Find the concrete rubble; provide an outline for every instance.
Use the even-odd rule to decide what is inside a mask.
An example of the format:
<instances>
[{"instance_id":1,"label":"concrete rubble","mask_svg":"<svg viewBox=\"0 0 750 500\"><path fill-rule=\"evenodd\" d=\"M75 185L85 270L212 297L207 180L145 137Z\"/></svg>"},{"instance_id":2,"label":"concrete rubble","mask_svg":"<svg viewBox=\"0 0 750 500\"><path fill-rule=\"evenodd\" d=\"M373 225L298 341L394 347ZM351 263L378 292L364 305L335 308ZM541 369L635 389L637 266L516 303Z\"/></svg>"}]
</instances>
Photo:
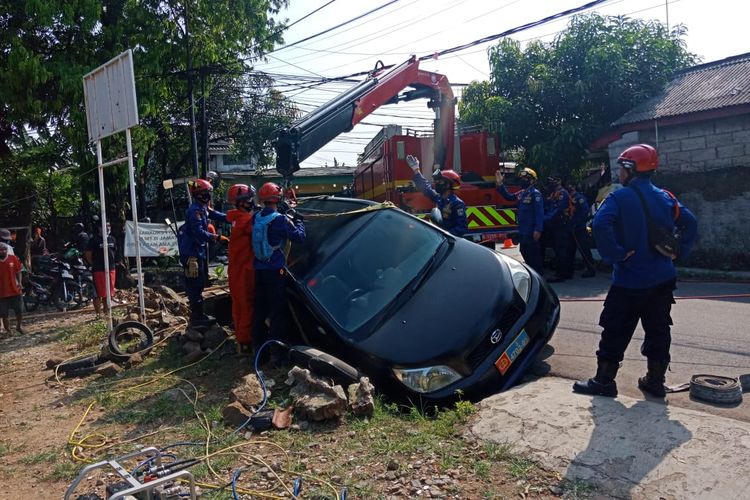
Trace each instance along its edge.
<instances>
[{"instance_id":1,"label":"concrete rubble","mask_svg":"<svg viewBox=\"0 0 750 500\"><path fill-rule=\"evenodd\" d=\"M326 380L312 374L309 370L294 366L289 372L286 384L292 386L290 394L294 402L295 413L298 417L306 420L319 421L343 417L348 408L348 401L343 388L339 385L333 385Z\"/></svg>"},{"instance_id":2,"label":"concrete rubble","mask_svg":"<svg viewBox=\"0 0 750 500\"><path fill-rule=\"evenodd\" d=\"M566 480L591 482L612 497L642 499L665 498L713 499L718 498L747 498L750 485L750 424L697 411L675 407L663 402L640 400L622 396L615 399L572 394L570 380L546 377L491 397L479 403L477 419L469 432L476 439L512 445L514 450L538 462L541 466L559 472Z\"/></svg>"}]
</instances>

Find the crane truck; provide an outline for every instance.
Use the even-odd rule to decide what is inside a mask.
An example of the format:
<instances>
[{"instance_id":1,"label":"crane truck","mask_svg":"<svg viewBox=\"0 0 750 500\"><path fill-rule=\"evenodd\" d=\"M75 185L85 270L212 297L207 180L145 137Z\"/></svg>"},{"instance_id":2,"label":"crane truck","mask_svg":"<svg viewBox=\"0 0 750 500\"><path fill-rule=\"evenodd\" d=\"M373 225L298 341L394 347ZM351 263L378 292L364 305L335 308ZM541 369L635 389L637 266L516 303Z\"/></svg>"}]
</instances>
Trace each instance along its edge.
<instances>
[{"instance_id":1,"label":"crane truck","mask_svg":"<svg viewBox=\"0 0 750 500\"><path fill-rule=\"evenodd\" d=\"M386 126L373 138L359 157L353 187L357 197L378 201L389 201L406 211L424 218L434 206L433 202L414 187L412 172L405 161L408 154L420 157L426 179L431 180L433 169L454 169L461 177L460 196L467 206L468 233L464 237L478 243L493 245L516 229L516 209L495 191L494 172L501 168L498 136L477 128L463 130L455 134L455 99L449 82L445 75L419 69L419 60L414 57L386 72L380 62L365 80L284 128L277 131L273 140L276 153L276 170L286 178L291 178L303 161L341 133L347 132L381 106L427 98L427 106L435 112L433 134L422 134L397 126Z\"/></svg>"}]
</instances>

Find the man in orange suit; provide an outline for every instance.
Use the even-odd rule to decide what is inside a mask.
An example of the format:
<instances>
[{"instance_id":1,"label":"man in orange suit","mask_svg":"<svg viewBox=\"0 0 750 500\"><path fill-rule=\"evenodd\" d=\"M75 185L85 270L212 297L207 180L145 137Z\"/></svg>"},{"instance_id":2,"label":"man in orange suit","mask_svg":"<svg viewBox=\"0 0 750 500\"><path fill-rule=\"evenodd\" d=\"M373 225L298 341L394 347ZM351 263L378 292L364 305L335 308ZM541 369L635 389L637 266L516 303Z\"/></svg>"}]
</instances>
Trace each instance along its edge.
<instances>
[{"instance_id":1,"label":"man in orange suit","mask_svg":"<svg viewBox=\"0 0 750 500\"><path fill-rule=\"evenodd\" d=\"M254 210L254 204L255 188L243 184L235 184L230 187L227 194L228 202L236 207L227 212L227 221L232 225L229 247L229 264L228 275L237 348L239 354L248 355L252 353L251 333L253 320L253 308L255 293L255 271L253 265L254 253L251 240L252 234L252 218Z\"/></svg>"}]
</instances>

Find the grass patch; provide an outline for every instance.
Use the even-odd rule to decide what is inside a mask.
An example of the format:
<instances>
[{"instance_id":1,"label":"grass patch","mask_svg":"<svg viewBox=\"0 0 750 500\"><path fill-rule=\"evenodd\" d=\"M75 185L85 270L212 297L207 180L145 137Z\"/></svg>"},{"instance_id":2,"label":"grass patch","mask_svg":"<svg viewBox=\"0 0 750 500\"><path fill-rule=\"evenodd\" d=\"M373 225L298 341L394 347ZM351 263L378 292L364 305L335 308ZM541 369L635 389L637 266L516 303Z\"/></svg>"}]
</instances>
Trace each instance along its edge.
<instances>
[{"instance_id":1,"label":"grass patch","mask_svg":"<svg viewBox=\"0 0 750 500\"><path fill-rule=\"evenodd\" d=\"M22 458L21 462L26 465L33 465L46 462L50 462L55 461L58 457L58 453L53 451L43 452L35 455L30 455Z\"/></svg>"},{"instance_id":2,"label":"grass patch","mask_svg":"<svg viewBox=\"0 0 750 500\"><path fill-rule=\"evenodd\" d=\"M517 479L527 479L529 471L536 467L533 461L520 457L514 457L507 462L509 471L512 476Z\"/></svg>"},{"instance_id":3,"label":"grass patch","mask_svg":"<svg viewBox=\"0 0 750 500\"><path fill-rule=\"evenodd\" d=\"M0 457L2 457L11 452L11 446L4 442L0 442Z\"/></svg>"},{"instance_id":4,"label":"grass patch","mask_svg":"<svg viewBox=\"0 0 750 500\"><path fill-rule=\"evenodd\" d=\"M74 478L78 475L81 465L68 460L63 460L58 462L48 477L53 480L70 480Z\"/></svg>"},{"instance_id":5,"label":"grass patch","mask_svg":"<svg viewBox=\"0 0 750 500\"><path fill-rule=\"evenodd\" d=\"M89 323L85 323L71 327L67 327L59 330L58 336L58 340L65 344L73 344L82 349L99 345L106 340L108 332L106 323L102 320L98 320Z\"/></svg>"},{"instance_id":6,"label":"grass patch","mask_svg":"<svg viewBox=\"0 0 750 500\"><path fill-rule=\"evenodd\" d=\"M565 480L561 485L565 498L577 499L586 498L596 491L596 486L584 480L578 479L572 480Z\"/></svg>"}]
</instances>

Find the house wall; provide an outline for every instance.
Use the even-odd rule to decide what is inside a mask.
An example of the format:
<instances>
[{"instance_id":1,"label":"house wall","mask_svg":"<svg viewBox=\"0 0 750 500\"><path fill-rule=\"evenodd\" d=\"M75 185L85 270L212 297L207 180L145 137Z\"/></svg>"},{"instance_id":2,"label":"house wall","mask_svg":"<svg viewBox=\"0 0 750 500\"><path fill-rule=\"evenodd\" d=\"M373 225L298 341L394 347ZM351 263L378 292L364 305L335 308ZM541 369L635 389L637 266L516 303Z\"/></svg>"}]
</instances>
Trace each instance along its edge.
<instances>
[{"instance_id":1,"label":"house wall","mask_svg":"<svg viewBox=\"0 0 750 500\"><path fill-rule=\"evenodd\" d=\"M661 128L657 131L653 129L625 133L621 139L610 144L608 148L613 174L616 180L618 174L616 160L620 153L628 146L639 143L647 143L656 146L659 152L660 167L654 178L654 183L671 191L696 215L699 223L699 239L694 251L687 263L692 266L726 269L750 269L750 200L750 114Z\"/></svg>"}]
</instances>

